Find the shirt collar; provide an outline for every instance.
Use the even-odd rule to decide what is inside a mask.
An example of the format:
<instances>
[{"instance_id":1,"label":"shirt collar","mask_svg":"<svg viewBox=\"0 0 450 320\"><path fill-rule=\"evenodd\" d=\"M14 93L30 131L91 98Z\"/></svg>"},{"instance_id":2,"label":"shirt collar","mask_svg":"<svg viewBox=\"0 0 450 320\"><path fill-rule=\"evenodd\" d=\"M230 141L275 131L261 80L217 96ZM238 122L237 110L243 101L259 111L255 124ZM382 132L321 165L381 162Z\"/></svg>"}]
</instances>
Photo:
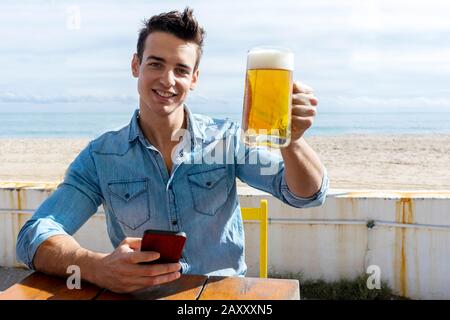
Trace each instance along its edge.
<instances>
[{"instance_id":1,"label":"shirt collar","mask_svg":"<svg viewBox=\"0 0 450 320\"><path fill-rule=\"evenodd\" d=\"M129 127L129 140L130 144L132 142L139 137L140 133L140 129L138 124L139 110L140 109L136 109L133 114Z\"/></svg>"},{"instance_id":2,"label":"shirt collar","mask_svg":"<svg viewBox=\"0 0 450 320\"><path fill-rule=\"evenodd\" d=\"M198 123L193 115L191 111L187 106L188 105L184 105L184 109L187 115L187 127L191 135L191 136L195 138L195 142L197 139L204 140L204 134L202 130L200 130Z\"/></svg>"},{"instance_id":3,"label":"shirt collar","mask_svg":"<svg viewBox=\"0 0 450 320\"><path fill-rule=\"evenodd\" d=\"M194 148L197 143L197 139L203 140L204 138L203 132L199 129L198 124L192 113L185 103L184 107L187 117L187 127L191 135ZM144 136L139 125L138 119L139 117L139 109L136 109L133 115L130 123L129 136L129 142L131 143L139 137L144 138Z\"/></svg>"}]
</instances>

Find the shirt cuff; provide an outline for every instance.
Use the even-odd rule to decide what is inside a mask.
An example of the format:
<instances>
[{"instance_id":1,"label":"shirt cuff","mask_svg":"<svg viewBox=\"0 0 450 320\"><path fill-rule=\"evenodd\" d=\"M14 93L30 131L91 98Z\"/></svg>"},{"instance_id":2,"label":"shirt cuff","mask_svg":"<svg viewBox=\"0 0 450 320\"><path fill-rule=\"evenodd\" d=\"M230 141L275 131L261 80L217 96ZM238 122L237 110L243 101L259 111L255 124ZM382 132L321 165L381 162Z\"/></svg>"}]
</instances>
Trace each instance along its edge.
<instances>
[{"instance_id":1,"label":"shirt cuff","mask_svg":"<svg viewBox=\"0 0 450 320\"><path fill-rule=\"evenodd\" d=\"M16 251L17 258L25 264L31 269L35 270L33 262L34 257L39 247L44 241L53 236L58 235L67 235L63 228L56 222L50 219L40 219L29 223L25 225L19 233Z\"/></svg>"},{"instance_id":2,"label":"shirt cuff","mask_svg":"<svg viewBox=\"0 0 450 320\"><path fill-rule=\"evenodd\" d=\"M321 186L320 190L310 197L300 197L291 192L286 182L285 175L284 171L281 182L281 188L282 194L285 200L285 202L292 206L300 208L304 208L317 206L321 206L325 201L326 197L329 187L329 180L327 171L325 167L323 167L323 174Z\"/></svg>"},{"instance_id":3,"label":"shirt cuff","mask_svg":"<svg viewBox=\"0 0 450 320\"><path fill-rule=\"evenodd\" d=\"M186 262L184 258L181 258L179 262L181 265L181 269L180 273L183 274L188 274L189 272L190 267L188 263Z\"/></svg>"},{"instance_id":4,"label":"shirt cuff","mask_svg":"<svg viewBox=\"0 0 450 320\"><path fill-rule=\"evenodd\" d=\"M52 231L47 233L46 233L39 236L32 242L28 250L28 260L26 263L29 269L34 270L35 270L34 263L33 265L34 257L39 247L42 243L48 239L53 236L60 235L67 235L67 233L59 231Z\"/></svg>"}]
</instances>

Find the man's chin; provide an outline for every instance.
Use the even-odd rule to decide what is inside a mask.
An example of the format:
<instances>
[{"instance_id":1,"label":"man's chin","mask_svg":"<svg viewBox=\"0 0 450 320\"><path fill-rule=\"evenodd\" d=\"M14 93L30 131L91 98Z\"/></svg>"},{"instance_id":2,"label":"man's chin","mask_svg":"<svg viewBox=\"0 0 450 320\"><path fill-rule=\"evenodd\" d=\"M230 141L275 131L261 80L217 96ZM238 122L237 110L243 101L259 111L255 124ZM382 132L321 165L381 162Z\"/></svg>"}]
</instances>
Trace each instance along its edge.
<instances>
[{"instance_id":1,"label":"man's chin","mask_svg":"<svg viewBox=\"0 0 450 320\"><path fill-rule=\"evenodd\" d=\"M146 107L146 109L152 113L162 116L167 115L169 115L181 107L183 107L183 103L177 102L179 103L163 104L158 104L154 103L150 104L144 104L144 107Z\"/></svg>"}]
</instances>

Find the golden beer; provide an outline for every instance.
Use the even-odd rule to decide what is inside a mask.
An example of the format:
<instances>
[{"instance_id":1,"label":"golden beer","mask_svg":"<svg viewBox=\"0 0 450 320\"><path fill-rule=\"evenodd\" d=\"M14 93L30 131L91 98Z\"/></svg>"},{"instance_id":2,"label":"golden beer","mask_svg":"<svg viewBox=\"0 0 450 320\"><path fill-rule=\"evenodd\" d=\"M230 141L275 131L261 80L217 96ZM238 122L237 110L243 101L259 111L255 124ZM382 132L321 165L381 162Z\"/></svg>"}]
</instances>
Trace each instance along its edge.
<instances>
[{"instance_id":1,"label":"golden beer","mask_svg":"<svg viewBox=\"0 0 450 320\"><path fill-rule=\"evenodd\" d=\"M271 147L280 147L287 146L290 142L290 136L292 88L292 77L294 61L292 52L288 49L267 47L263 47L250 50L247 59L247 69L242 122L242 126L244 133L244 142L249 145L265 145Z\"/></svg>"}]
</instances>

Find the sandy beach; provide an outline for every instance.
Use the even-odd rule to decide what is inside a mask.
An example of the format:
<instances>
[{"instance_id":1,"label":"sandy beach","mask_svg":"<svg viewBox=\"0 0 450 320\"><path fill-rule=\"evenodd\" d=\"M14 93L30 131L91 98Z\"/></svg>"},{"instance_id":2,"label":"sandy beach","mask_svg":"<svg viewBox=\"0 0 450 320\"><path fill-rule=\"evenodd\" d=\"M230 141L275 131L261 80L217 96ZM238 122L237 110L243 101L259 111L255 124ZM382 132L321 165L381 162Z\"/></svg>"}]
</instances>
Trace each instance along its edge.
<instances>
[{"instance_id":1,"label":"sandy beach","mask_svg":"<svg viewBox=\"0 0 450 320\"><path fill-rule=\"evenodd\" d=\"M429 190L450 190L450 136L440 135L399 135L395 136L385 135L343 135L331 137L326 136L306 137L308 142L317 152L328 170L332 188L343 189L374 189ZM67 167L87 143L89 139L0 139L0 181L15 181L48 182L61 181Z\"/></svg>"}]
</instances>

